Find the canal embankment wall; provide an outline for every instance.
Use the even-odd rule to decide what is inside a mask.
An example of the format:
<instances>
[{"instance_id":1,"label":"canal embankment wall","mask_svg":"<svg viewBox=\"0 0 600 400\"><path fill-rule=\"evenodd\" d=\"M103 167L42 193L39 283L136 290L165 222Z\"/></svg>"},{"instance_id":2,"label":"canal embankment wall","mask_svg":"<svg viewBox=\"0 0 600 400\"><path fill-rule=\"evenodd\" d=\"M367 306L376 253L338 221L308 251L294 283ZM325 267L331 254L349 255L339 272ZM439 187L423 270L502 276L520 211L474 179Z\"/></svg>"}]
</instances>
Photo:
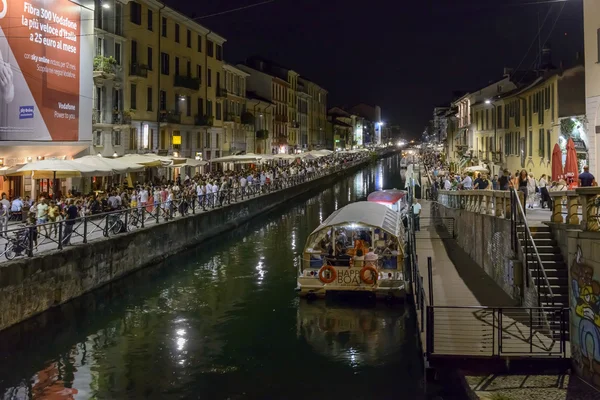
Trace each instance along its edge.
<instances>
[{"instance_id":1,"label":"canal embankment wall","mask_svg":"<svg viewBox=\"0 0 600 400\"><path fill-rule=\"evenodd\" d=\"M450 208L438 203L437 212L439 218L452 220L454 232L454 238L452 242L466 252L472 260L490 276L501 289L521 305L527 307L537 307L537 293L534 285L527 286L523 284L523 267L518 255L513 250L511 244L511 221L494 215L483 214L462 209Z\"/></svg>"},{"instance_id":2,"label":"canal embankment wall","mask_svg":"<svg viewBox=\"0 0 600 400\"><path fill-rule=\"evenodd\" d=\"M122 278L135 271L157 263L179 252L234 229L254 218L303 194L332 185L336 180L365 166L370 160L365 161L332 174L285 189L235 203L196 215L191 215L130 232L55 251L45 252L30 258L22 258L4 264L0 270L0 331L54 307Z\"/></svg>"}]
</instances>

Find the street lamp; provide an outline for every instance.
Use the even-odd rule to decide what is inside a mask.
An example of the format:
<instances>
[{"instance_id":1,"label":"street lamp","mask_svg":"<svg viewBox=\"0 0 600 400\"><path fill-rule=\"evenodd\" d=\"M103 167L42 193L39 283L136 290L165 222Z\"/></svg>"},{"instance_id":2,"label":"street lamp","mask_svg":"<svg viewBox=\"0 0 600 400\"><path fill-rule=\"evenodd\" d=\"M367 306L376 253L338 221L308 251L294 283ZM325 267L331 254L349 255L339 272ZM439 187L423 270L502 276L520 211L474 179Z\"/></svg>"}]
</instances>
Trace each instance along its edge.
<instances>
[{"instance_id":1,"label":"street lamp","mask_svg":"<svg viewBox=\"0 0 600 400\"><path fill-rule=\"evenodd\" d=\"M110 4L106 2L103 2L102 6L104 9L108 9L110 8Z\"/></svg>"},{"instance_id":2,"label":"street lamp","mask_svg":"<svg viewBox=\"0 0 600 400\"><path fill-rule=\"evenodd\" d=\"M485 100L485 104L491 104L491 100L487 99Z\"/></svg>"}]
</instances>

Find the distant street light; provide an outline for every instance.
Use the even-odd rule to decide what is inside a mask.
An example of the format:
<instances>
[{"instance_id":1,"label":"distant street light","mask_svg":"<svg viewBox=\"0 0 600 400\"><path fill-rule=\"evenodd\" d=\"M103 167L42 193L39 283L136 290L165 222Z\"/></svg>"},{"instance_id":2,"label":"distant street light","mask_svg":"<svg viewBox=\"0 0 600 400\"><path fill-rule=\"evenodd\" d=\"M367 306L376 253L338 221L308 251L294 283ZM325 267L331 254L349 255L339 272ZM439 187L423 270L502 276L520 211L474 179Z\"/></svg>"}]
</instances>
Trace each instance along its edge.
<instances>
[{"instance_id":1,"label":"distant street light","mask_svg":"<svg viewBox=\"0 0 600 400\"><path fill-rule=\"evenodd\" d=\"M486 101L485 99L485 104L491 104L491 100L487 99Z\"/></svg>"}]
</instances>

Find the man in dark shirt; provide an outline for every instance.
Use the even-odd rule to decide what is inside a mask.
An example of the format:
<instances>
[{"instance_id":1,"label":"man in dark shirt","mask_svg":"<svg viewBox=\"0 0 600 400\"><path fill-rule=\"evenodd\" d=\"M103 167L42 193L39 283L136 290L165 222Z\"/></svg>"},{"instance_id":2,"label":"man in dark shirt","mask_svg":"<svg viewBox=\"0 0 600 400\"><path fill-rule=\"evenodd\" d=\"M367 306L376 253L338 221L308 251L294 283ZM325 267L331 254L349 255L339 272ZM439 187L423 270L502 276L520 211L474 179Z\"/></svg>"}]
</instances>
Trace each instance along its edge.
<instances>
[{"instance_id":1,"label":"man in dark shirt","mask_svg":"<svg viewBox=\"0 0 600 400\"><path fill-rule=\"evenodd\" d=\"M584 166L584 172L579 175L578 179L578 183L579 187L587 187L596 186L595 178L593 174L589 173L589 168L588 166Z\"/></svg>"},{"instance_id":2,"label":"man in dark shirt","mask_svg":"<svg viewBox=\"0 0 600 400\"><path fill-rule=\"evenodd\" d=\"M72 199L68 199L68 206L66 210L65 230L64 233L63 245L69 245L70 243L71 236L75 222L78 216L78 206L74 204Z\"/></svg>"}]
</instances>

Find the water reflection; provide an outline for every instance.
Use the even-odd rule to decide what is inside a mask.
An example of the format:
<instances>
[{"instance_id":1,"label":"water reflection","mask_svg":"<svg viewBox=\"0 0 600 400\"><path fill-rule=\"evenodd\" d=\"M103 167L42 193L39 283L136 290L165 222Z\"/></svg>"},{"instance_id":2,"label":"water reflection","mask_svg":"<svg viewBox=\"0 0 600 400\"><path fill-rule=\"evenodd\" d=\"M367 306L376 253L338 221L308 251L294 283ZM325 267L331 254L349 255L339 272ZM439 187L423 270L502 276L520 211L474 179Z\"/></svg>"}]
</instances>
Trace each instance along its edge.
<instances>
[{"instance_id":1,"label":"water reflection","mask_svg":"<svg viewBox=\"0 0 600 400\"><path fill-rule=\"evenodd\" d=\"M379 304L369 308L356 308L357 306L344 306L340 304L328 304L324 301L308 302L303 300L299 302L297 316L298 326L297 335L305 339L315 351L333 360L344 362L353 367L364 365L376 365L385 364L392 357L398 357L397 353L408 337L405 328L407 324L408 314L403 306L392 309Z\"/></svg>"}]
</instances>

